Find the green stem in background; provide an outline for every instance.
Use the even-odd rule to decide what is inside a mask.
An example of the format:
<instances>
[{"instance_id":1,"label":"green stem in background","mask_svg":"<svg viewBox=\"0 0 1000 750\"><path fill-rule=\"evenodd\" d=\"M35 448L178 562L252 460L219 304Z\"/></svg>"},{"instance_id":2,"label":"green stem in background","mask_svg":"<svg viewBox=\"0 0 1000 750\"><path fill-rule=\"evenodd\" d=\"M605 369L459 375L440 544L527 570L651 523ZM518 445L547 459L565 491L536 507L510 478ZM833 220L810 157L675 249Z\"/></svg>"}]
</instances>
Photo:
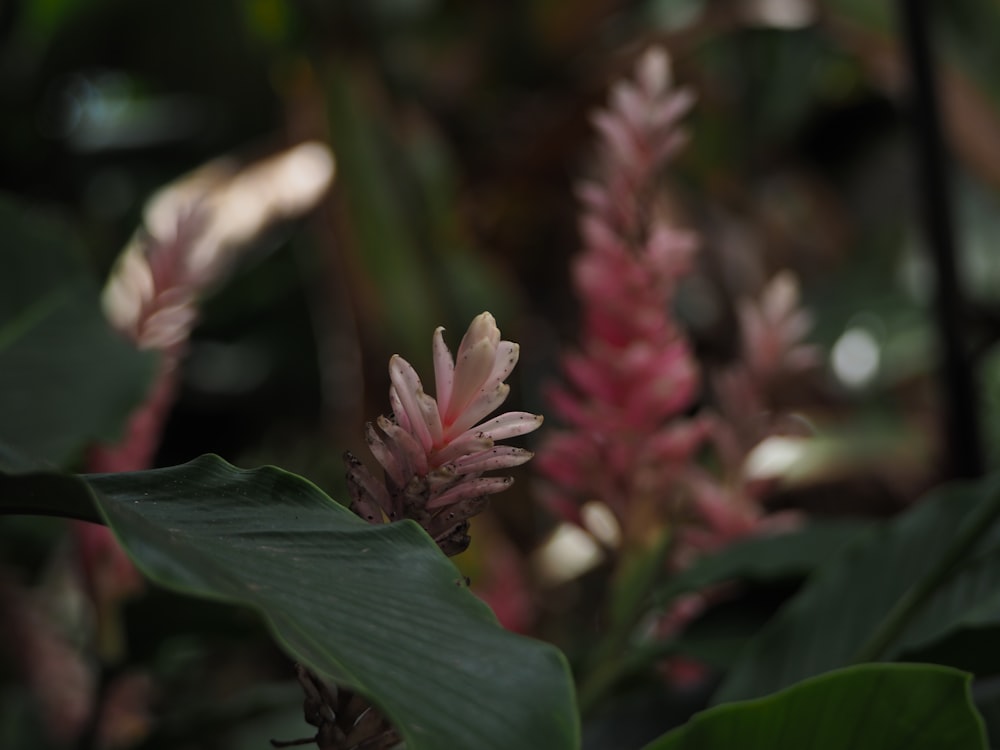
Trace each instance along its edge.
<instances>
[{"instance_id":1,"label":"green stem in background","mask_svg":"<svg viewBox=\"0 0 1000 750\"><path fill-rule=\"evenodd\" d=\"M953 574L1000 517L1000 490L991 495L972 512L966 524L959 532L935 566L909 589L893 606L868 640L857 652L851 663L875 661L881 658L932 596Z\"/></svg>"},{"instance_id":2,"label":"green stem in background","mask_svg":"<svg viewBox=\"0 0 1000 750\"><path fill-rule=\"evenodd\" d=\"M677 652L676 640L659 641L641 645L632 649L615 660L608 660L603 662L586 677L578 691L578 704L581 715L585 716L591 711L622 682L645 671L653 663L673 655Z\"/></svg>"},{"instance_id":3,"label":"green stem in background","mask_svg":"<svg viewBox=\"0 0 1000 750\"><path fill-rule=\"evenodd\" d=\"M649 661L645 657L637 665L635 659L624 655L630 635L646 610L651 590L661 573L673 536L669 530L664 530L650 546L630 549L622 556L613 582L609 606L610 612L610 625L607 633L598 646L580 685L578 701L581 713L586 714L626 675L642 668Z\"/></svg>"}]
</instances>

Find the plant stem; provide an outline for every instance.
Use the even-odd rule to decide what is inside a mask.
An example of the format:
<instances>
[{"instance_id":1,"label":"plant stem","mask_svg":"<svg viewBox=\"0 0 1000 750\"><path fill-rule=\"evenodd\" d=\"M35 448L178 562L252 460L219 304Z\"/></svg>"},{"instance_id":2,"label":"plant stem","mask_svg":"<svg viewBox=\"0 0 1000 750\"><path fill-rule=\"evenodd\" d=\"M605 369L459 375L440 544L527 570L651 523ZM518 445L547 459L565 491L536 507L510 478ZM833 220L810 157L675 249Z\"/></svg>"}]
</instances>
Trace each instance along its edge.
<instances>
[{"instance_id":1,"label":"plant stem","mask_svg":"<svg viewBox=\"0 0 1000 750\"><path fill-rule=\"evenodd\" d=\"M956 236L953 218L947 154L941 127L926 14L928 3L924 0L896 0L911 81L911 118L913 125L920 188L921 212L928 249L936 276L935 315L942 358L946 440L949 476L969 478L982 476L984 463L982 443L976 405L976 388L963 333L966 309L956 266Z\"/></svg>"},{"instance_id":2,"label":"plant stem","mask_svg":"<svg viewBox=\"0 0 1000 750\"><path fill-rule=\"evenodd\" d=\"M946 400L948 411L946 442L951 452L950 471L958 476L979 476L982 472L982 449L975 405L976 398L972 373L963 345L962 328L963 303L955 265L954 236L945 152L939 117L925 13L925 0L898 0L897 4L912 78L914 115L927 235L937 275L937 315L945 362ZM965 528L953 542L936 566L897 601L871 637L856 654L854 662L872 661L881 657L930 597L951 575L1000 515L1000 495L1000 491L976 509Z\"/></svg>"},{"instance_id":3,"label":"plant stem","mask_svg":"<svg viewBox=\"0 0 1000 750\"><path fill-rule=\"evenodd\" d=\"M672 533L666 529L647 547L634 548L619 561L619 571L614 580L610 605L611 613L610 629L596 649L585 677L581 682L578 699L581 713L589 712L626 674L637 670L635 659L625 655L629 637L644 613L652 587L658 579L672 540ZM627 658L630 665L627 669L624 662ZM645 664L645 659L639 667Z\"/></svg>"},{"instance_id":4,"label":"plant stem","mask_svg":"<svg viewBox=\"0 0 1000 750\"><path fill-rule=\"evenodd\" d=\"M893 606L868 640L857 652L851 663L871 662L880 659L937 589L950 578L981 539L992 527L1000 517L1000 490L994 490L992 494L975 508L964 527L959 532L936 565L910 588Z\"/></svg>"},{"instance_id":5,"label":"plant stem","mask_svg":"<svg viewBox=\"0 0 1000 750\"><path fill-rule=\"evenodd\" d=\"M622 681L645 670L650 663L670 656L676 652L676 644L674 640L650 643L639 647L613 661L609 660L602 662L582 683L578 692L578 704L581 715L586 715L595 708L602 699L607 695Z\"/></svg>"}]
</instances>

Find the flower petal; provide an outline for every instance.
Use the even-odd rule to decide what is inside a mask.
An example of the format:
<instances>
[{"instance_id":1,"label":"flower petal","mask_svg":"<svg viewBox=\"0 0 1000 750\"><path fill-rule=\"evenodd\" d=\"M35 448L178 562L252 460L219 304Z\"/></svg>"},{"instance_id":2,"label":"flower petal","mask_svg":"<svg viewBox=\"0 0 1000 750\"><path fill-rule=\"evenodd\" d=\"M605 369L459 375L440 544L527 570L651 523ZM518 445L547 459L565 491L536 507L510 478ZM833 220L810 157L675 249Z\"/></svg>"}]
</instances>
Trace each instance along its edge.
<instances>
[{"instance_id":1,"label":"flower petal","mask_svg":"<svg viewBox=\"0 0 1000 750\"><path fill-rule=\"evenodd\" d=\"M408 432L412 430L409 418L404 408L397 392L395 386L390 386L390 402L396 422L401 427Z\"/></svg>"},{"instance_id":2,"label":"flower petal","mask_svg":"<svg viewBox=\"0 0 1000 750\"><path fill-rule=\"evenodd\" d=\"M509 446L495 446L488 450L465 456L455 461L453 465L456 474L463 475L514 467L525 463L531 459L534 454L526 449Z\"/></svg>"},{"instance_id":3,"label":"flower petal","mask_svg":"<svg viewBox=\"0 0 1000 750\"><path fill-rule=\"evenodd\" d=\"M378 425L399 450L399 455L405 456L409 464L407 474L426 474L429 468L426 453L412 434L384 417L380 416L377 421Z\"/></svg>"},{"instance_id":4,"label":"flower petal","mask_svg":"<svg viewBox=\"0 0 1000 750\"><path fill-rule=\"evenodd\" d=\"M428 412L426 408L426 401L419 396L424 395L421 381L412 366L404 359L398 355L393 355L390 361L389 372L392 384L409 421L411 431L422 445L425 451L429 451L433 444L431 429L428 423Z\"/></svg>"},{"instance_id":5,"label":"flower petal","mask_svg":"<svg viewBox=\"0 0 1000 750\"><path fill-rule=\"evenodd\" d=\"M450 402L454 377L454 363L452 355L443 338L444 327L438 327L435 331L433 338L433 359L435 375L435 396L440 409L445 410Z\"/></svg>"},{"instance_id":6,"label":"flower petal","mask_svg":"<svg viewBox=\"0 0 1000 750\"><path fill-rule=\"evenodd\" d=\"M484 312L475 317L470 324L460 344L456 360L462 359L468 350L482 340L489 341L494 350L499 343L501 336L495 320L491 313Z\"/></svg>"},{"instance_id":7,"label":"flower petal","mask_svg":"<svg viewBox=\"0 0 1000 750\"><path fill-rule=\"evenodd\" d=\"M538 429L544 421L543 416L524 412L507 412L479 426L476 430L495 441L526 434Z\"/></svg>"},{"instance_id":8,"label":"flower petal","mask_svg":"<svg viewBox=\"0 0 1000 750\"><path fill-rule=\"evenodd\" d=\"M365 432L366 442L370 451L389 476L392 482L400 489L408 480L407 472L408 460L400 448L397 452L381 439L373 425L370 421L366 425ZM391 445L396 446L395 440Z\"/></svg>"},{"instance_id":9,"label":"flower petal","mask_svg":"<svg viewBox=\"0 0 1000 750\"><path fill-rule=\"evenodd\" d=\"M504 382L514 369L519 359L519 345L509 341L500 341L495 352L493 369L482 386L482 390L489 391Z\"/></svg>"},{"instance_id":10,"label":"flower petal","mask_svg":"<svg viewBox=\"0 0 1000 750\"><path fill-rule=\"evenodd\" d=\"M510 390L510 386L502 383L490 391L481 391L478 396L469 403L454 422L448 429L447 436L459 435L475 425L482 419L497 409L506 399Z\"/></svg>"},{"instance_id":11,"label":"flower petal","mask_svg":"<svg viewBox=\"0 0 1000 750\"><path fill-rule=\"evenodd\" d=\"M487 477L473 479L462 482L440 495L429 500L426 506L428 510L438 508L467 499L500 492L511 486L514 481L512 477Z\"/></svg>"},{"instance_id":12,"label":"flower petal","mask_svg":"<svg viewBox=\"0 0 1000 750\"><path fill-rule=\"evenodd\" d=\"M432 465L439 466L455 460L467 454L478 453L491 448L495 442L489 437L479 430L469 430L458 438L449 442L447 446L433 454L430 459Z\"/></svg>"},{"instance_id":13,"label":"flower petal","mask_svg":"<svg viewBox=\"0 0 1000 750\"><path fill-rule=\"evenodd\" d=\"M451 425L459 419L470 402L474 399L493 370L495 362L496 346L490 340L483 338L468 347L458 355L455 367L452 393L447 408L444 412L443 420L445 427L450 429Z\"/></svg>"},{"instance_id":14,"label":"flower petal","mask_svg":"<svg viewBox=\"0 0 1000 750\"><path fill-rule=\"evenodd\" d=\"M391 507L391 500L385 487L373 477L365 466L352 453L348 452L343 456L348 465L347 481L348 485L348 493L352 499L352 510L360 516L373 523L382 523L382 510L388 513Z\"/></svg>"}]
</instances>

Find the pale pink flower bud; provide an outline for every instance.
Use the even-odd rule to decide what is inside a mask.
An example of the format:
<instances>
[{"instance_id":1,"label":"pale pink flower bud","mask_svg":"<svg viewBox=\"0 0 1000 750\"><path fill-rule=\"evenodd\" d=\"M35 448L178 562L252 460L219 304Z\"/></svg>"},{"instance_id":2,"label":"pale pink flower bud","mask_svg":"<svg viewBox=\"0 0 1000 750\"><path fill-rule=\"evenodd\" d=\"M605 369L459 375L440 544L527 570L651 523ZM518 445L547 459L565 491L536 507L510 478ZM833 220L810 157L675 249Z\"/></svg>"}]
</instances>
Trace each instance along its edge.
<instances>
[{"instance_id":1,"label":"pale pink flower bud","mask_svg":"<svg viewBox=\"0 0 1000 750\"><path fill-rule=\"evenodd\" d=\"M743 344L743 357L752 374L759 380L765 381L782 373L793 374L817 366L820 361L820 353L817 347L802 342L813 324L809 313L801 307L798 280L790 271L784 271L775 276L766 286L757 300L742 300L737 309Z\"/></svg>"},{"instance_id":2,"label":"pale pink flower bud","mask_svg":"<svg viewBox=\"0 0 1000 750\"><path fill-rule=\"evenodd\" d=\"M492 315L486 311L472 321L453 360L440 327L432 337L436 398L426 393L414 368L398 354L390 358L390 401L395 419L378 418L378 429L369 424L365 437L373 455L385 472L384 481L376 480L355 457L347 455L349 490L354 511L374 524L406 517L419 521L447 554L456 554L467 546L468 519L483 509L487 497L511 486L512 477L482 477L483 472L509 468L525 463L534 455L525 449L494 445L497 441L530 433L542 424L542 416L512 411L475 426L504 402L510 390L505 381L518 361L518 344L503 340Z\"/></svg>"}]
</instances>

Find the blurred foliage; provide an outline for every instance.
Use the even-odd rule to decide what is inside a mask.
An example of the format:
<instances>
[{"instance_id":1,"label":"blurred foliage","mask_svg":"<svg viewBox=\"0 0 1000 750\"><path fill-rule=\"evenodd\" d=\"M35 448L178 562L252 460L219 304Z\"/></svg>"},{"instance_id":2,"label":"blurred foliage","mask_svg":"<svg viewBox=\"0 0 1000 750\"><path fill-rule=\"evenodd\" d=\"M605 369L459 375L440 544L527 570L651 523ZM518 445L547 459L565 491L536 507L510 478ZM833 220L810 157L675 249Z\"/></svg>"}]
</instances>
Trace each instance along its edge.
<instances>
[{"instance_id":1,"label":"blurred foliage","mask_svg":"<svg viewBox=\"0 0 1000 750\"><path fill-rule=\"evenodd\" d=\"M760 700L729 704L701 713L686 725L648 746L646 750L671 750L675 748L729 747L760 748L784 747L841 748L848 744L860 748L883 748L888 746L984 748L988 747L982 722L970 700L969 677L955 670L929 665L860 665L826 674Z\"/></svg>"},{"instance_id":2,"label":"blurred foliage","mask_svg":"<svg viewBox=\"0 0 1000 750\"><path fill-rule=\"evenodd\" d=\"M0 197L0 245L9 255L0 278L0 392L10 395L0 402L0 442L15 446L26 455L62 467L80 465L84 449L96 441L113 441L121 438L123 421L144 398L156 367L155 355L139 352L111 331L100 308L96 284L76 249L72 233L49 215L32 213L16 202Z\"/></svg>"}]
</instances>

